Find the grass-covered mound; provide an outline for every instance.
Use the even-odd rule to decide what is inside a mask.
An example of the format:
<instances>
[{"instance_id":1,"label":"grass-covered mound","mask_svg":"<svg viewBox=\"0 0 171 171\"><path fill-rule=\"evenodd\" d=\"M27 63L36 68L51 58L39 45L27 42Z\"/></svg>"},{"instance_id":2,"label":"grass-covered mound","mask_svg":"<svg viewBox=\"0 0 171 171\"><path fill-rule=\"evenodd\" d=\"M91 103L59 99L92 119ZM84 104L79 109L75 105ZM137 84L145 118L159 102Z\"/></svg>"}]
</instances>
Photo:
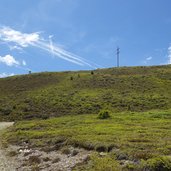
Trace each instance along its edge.
<instances>
[{"instance_id":1,"label":"grass-covered mound","mask_svg":"<svg viewBox=\"0 0 171 171\"><path fill-rule=\"evenodd\" d=\"M92 72L90 71L69 72L49 73L40 73L6 78L0 79L0 120L15 120L28 119L41 118L45 119L50 117L68 115L86 114L97 113L102 109L106 109L113 112L128 111L147 111L153 109L167 109L171 108L171 65L166 66L140 67L128 67L104 69L99 69Z\"/></svg>"}]
</instances>

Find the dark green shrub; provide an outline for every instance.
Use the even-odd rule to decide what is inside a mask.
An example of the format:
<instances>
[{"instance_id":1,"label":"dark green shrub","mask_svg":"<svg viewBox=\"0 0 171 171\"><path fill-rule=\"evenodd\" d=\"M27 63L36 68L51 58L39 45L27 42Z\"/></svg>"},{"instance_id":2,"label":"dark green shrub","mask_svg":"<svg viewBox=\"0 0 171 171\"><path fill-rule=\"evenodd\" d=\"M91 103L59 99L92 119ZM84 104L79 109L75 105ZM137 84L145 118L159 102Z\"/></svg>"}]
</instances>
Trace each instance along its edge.
<instances>
[{"instance_id":1,"label":"dark green shrub","mask_svg":"<svg viewBox=\"0 0 171 171\"><path fill-rule=\"evenodd\" d=\"M46 115L42 115L41 118L44 120L48 119L50 117Z\"/></svg>"},{"instance_id":2,"label":"dark green shrub","mask_svg":"<svg viewBox=\"0 0 171 171\"><path fill-rule=\"evenodd\" d=\"M101 111L100 111L98 115L98 119L107 119L111 117L110 114L111 113L107 110L103 110Z\"/></svg>"},{"instance_id":3,"label":"dark green shrub","mask_svg":"<svg viewBox=\"0 0 171 171\"><path fill-rule=\"evenodd\" d=\"M171 169L171 159L168 157L156 157L158 158L147 159L149 160L145 161L143 165L144 165L144 168L143 169L154 171L170 171Z\"/></svg>"},{"instance_id":4,"label":"dark green shrub","mask_svg":"<svg viewBox=\"0 0 171 171\"><path fill-rule=\"evenodd\" d=\"M108 150L106 146L102 144L100 144L96 146L95 149L96 151L101 152L106 152Z\"/></svg>"},{"instance_id":5,"label":"dark green shrub","mask_svg":"<svg viewBox=\"0 0 171 171\"><path fill-rule=\"evenodd\" d=\"M1 109L1 111L3 115L7 115L11 114L12 110L10 107L6 107L6 108Z\"/></svg>"}]
</instances>

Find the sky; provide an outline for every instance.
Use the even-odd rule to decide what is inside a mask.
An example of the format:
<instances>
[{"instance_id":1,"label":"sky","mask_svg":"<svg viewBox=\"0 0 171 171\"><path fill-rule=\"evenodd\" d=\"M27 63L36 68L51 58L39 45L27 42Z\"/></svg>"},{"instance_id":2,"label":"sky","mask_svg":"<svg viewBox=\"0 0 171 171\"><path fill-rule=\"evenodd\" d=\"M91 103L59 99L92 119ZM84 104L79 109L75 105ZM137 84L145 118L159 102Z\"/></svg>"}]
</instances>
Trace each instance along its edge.
<instances>
[{"instance_id":1,"label":"sky","mask_svg":"<svg viewBox=\"0 0 171 171\"><path fill-rule=\"evenodd\" d=\"M33 72L56 71L81 70L90 70L100 68L116 67L117 63L116 58L116 48L120 47L120 66L142 66L171 64L171 0L144 0L140 1L136 0L0 0L0 77L5 77L20 74L27 74L29 70Z\"/></svg>"}]
</instances>

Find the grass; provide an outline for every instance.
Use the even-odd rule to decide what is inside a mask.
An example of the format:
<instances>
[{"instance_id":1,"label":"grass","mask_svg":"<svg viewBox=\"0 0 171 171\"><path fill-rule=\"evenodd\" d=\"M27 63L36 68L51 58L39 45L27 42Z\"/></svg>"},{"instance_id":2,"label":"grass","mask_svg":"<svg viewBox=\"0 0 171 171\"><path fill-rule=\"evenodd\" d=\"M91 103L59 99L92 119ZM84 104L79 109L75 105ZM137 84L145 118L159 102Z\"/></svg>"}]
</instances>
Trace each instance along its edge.
<instances>
[{"instance_id":1,"label":"grass","mask_svg":"<svg viewBox=\"0 0 171 171\"><path fill-rule=\"evenodd\" d=\"M95 153L95 154L92 155L90 159L91 159L87 164L76 167L72 170L77 171L121 171L121 168L118 161L116 161L114 157L108 156L103 157L99 157L99 155Z\"/></svg>"},{"instance_id":2,"label":"grass","mask_svg":"<svg viewBox=\"0 0 171 171\"><path fill-rule=\"evenodd\" d=\"M133 111L137 111L139 112L157 109L163 110L171 108L171 65L165 66L141 67L127 67L96 70L91 75L91 71L66 72L50 73L39 73L0 79L0 88L1 92L0 97L0 120L25 120L39 118L45 119L51 117L68 115L89 114L97 113L102 109L112 110L112 112Z\"/></svg>"},{"instance_id":3,"label":"grass","mask_svg":"<svg viewBox=\"0 0 171 171\"><path fill-rule=\"evenodd\" d=\"M67 149L67 145L70 145L100 152L106 152L106 156L100 157L96 154L92 156L90 161L85 163L79 167L79 170L100 170L109 170L113 171L122 169L119 164L121 160L135 161L139 163L137 166L135 163L128 163L124 169L133 171L144 170L154 171L159 170L169 171L171 167L171 98L171 65L165 66L141 67L129 67L102 69L98 69L94 71L63 72L53 73L46 72L0 79L0 121L16 121L14 126L6 131L3 135L4 144L21 144L27 141L31 147L41 147L46 151L56 148ZM101 111L109 111L110 115L104 119L99 119L97 114Z\"/></svg>"},{"instance_id":4,"label":"grass","mask_svg":"<svg viewBox=\"0 0 171 171\"><path fill-rule=\"evenodd\" d=\"M157 111L141 113L113 113L109 119L103 120L97 118L97 115L92 114L92 115L65 116L63 117L53 118L45 120L37 120L17 122L5 135L7 141L11 143L19 144L24 141L28 141L33 146L45 147L48 144L54 145L62 141L67 145L68 144L98 151L113 151L118 158L124 156L128 159L132 160L135 159L142 159L146 160L150 158L166 155L166 156L171 154L171 112L169 109L168 111L158 112Z\"/></svg>"}]
</instances>

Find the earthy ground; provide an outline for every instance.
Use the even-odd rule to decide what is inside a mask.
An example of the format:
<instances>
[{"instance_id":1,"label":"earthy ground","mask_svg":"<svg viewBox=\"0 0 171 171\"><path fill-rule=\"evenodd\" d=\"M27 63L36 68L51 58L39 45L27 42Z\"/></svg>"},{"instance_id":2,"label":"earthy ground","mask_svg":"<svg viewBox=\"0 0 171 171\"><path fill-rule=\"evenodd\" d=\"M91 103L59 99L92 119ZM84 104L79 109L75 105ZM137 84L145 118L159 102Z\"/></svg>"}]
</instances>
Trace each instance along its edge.
<instances>
[{"instance_id":1,"label":"earthy ground","mask_svg":"<svg viewBox=\"0 0 171 171\"><path fill-rule=\"evenodd\" d=\"M85 161L89 155L91 153L87 151L86 150L77 148L69 147L58 150L54 149L50 150L48 148L48 152L41 149L32 149L28 147L27 143L25 143L21 146L17 146L11 145L7 148L6 149L2 148L1 141L0 144L0 171L30 171L34 170L51 171L58 171L56 170L63 171L70 171L76 165ZM5 129L14 124L11 122L0 122L0 133Z\"/></svg>"},{"instance_id":2,"label":"earthy ground","mask_svg":"<svg viewBox=\"0 0 171 171\"><path fill-rule=\"evenodd\" d=\"M14 163L10 158L10 161L6 155L5 151L3 150L2 149L1 142L0 145L0 171L12 171L16 170L13 168L15 168ZM11 122L0 122L0 132L6 128L14 124Z\"/></svg>"},{"instance_id":3,"label":"earthy ground","mask_svg":"<svg viewBox=\"0 0 171 171\"><path fill-rule=\"evenodd\" d=\"M85 161L87 161L88 157L89 156L91 152L85 151L87 150L77 148L69 147L62 150L54 150L46 152L41 149L32 149L24 148L24 146L11 146L11 149L17 153L15 157L20 164L16 169L16 171L40 171L38 170L45 171L71 171L73 167L84 162Z\"/></svg>"}]
</instances>

